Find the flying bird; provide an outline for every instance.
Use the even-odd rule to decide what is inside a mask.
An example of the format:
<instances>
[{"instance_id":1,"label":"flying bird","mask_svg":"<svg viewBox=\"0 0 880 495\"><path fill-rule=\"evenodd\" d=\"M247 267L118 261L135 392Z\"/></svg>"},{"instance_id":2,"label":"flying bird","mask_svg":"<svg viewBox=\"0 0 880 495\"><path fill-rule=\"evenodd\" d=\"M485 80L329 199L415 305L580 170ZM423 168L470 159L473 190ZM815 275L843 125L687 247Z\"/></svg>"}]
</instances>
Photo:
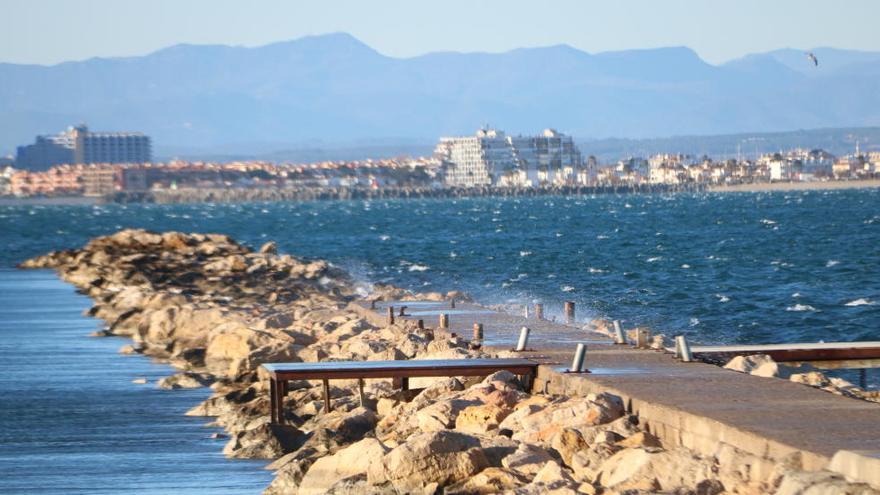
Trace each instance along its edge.
<instances>
[{"instance_id":1,"label":"flying bird","mask_svg":"<svg viewBox=\"0 0 880 495\"><path fill-rule=\"evenodd\" d=\"M814 66L818 66L818 60L814 53L810 52L809 52L805 55L807 55L807 58L813 62Z\"/></svg>"}]
</instances>

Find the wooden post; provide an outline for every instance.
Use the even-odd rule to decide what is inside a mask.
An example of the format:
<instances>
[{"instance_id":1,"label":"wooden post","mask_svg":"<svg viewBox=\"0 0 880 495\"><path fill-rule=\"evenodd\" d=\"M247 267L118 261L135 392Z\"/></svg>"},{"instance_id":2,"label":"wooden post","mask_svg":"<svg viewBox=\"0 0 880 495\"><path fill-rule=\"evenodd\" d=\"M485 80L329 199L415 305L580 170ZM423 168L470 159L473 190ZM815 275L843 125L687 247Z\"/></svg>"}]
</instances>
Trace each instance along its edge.
<instances>
[{"instance_id":1,"label":"wooden post","mask_svg":"<svg viewBox=\"0 0 880 495\"><path fill-rule=\"evenodd\" d=\"M474 323L473 328L473 340L478 341L482 341L483 339L483 325L480 323Z\"/></svg>"},{"instance_id":2,"label":"wooden post","mask_svg":"<svg viewBox=\"0 0 880 495\"><path fill-rule=\"evenodd\" d=\"M274 378L270 378L270 402L271 424L278 424L277 409L277 403L278 397L276 391L276 382Z\"/></svg>"},{"instance_id":3,"label":"wooden post","mask_svg":"<svg viewBox=\"0 0 880 495\"><path fill-rule=\"evenodd\" d=\"M389 306L387 309L387 323L388 325L392 325L395 323L394 310L393 306Z\"/></svg>"},{"instance_id":4,"label":"wooden post","mask_svg":"<svg viewBox=\"0 0 880 495\"><path fill-rule=\"evenodd\" d=\"M456 303L454 298L453 297L450 301L450 308L454 309L456 307Z\"/></svg>"},{"instance_id":5,"label":"wooden post","mask_svg":"<svg viewBox=\"0 0 880 495\"><path fill-rule=\"evenodd\" d=\"M401 390L405 391L409 389L409 377L401 377Z\"/></svg>"},{"instance_id":6,"label":"wooden post","mask_svg":"<svg viewBox=\"0 0 880 495\"><path fill-rule=\"evenodd\" d=\"M324 378L323 383L324 409L325 413L330 413L331 409L330 395L329 380Z\"/></svg>"},{"instance_id":7,"label":"wooden post","mask_svg":"<svg viewBox=\"0 0 880 495\"><path fill-rule=\"evenodd\" d=\"M424 321L423 319L419 319L417 322L417 328L421 330L425 329L424 325Z\"/></svg>"},{"instance_id":8,"label":"wooden post","mask_svg":"<svg viewBox=\"0 0 880 495\"><path fill-rule=\"evenodd\" d=\"M566 323L573 323L575 320L575 303L572 301L566 301L564 304L564 312L566 319Z\"/></svg>"},{"instance_id":9,"label":"wooden post","mask_svg":"<svg viewBox=\"0 0 880 495\"><path fill-rule=\"evenodd\" d=\"M444 313L439 315L439 327L445 329L449 328L449 315Z\"/></svg>"},{"instance_id":10,"label":"wooden post","mask_svg":"<svg viewBox=\"0 0 880 495\"><path fill-rule=\"evenodd\" d=\"M399 310L399 312L398 316L405 316L405 311L407 307L408 306L401 306Z\"/></svg>"},{"instance_id":11,"label":"wooden post","mask_svg":"<svg viewBox=\"0 0 880 495\"><path fill-rule=\"evenodd\" d=\"M362 407L366 407L365 404L366 400L364 392L364 379L360 378L358 380L359 399L361 408Z\"/></svg>"},{"instance_id":12,"label":"wooden post","mask_svg":"<svg viewBox=\"0 0 880 495\"><path fill-rule=\"evenodd\" d=\"M535 318L538 320L544 320L543 304L539 303L535 303Z\"/></svg>"}]
</instances>

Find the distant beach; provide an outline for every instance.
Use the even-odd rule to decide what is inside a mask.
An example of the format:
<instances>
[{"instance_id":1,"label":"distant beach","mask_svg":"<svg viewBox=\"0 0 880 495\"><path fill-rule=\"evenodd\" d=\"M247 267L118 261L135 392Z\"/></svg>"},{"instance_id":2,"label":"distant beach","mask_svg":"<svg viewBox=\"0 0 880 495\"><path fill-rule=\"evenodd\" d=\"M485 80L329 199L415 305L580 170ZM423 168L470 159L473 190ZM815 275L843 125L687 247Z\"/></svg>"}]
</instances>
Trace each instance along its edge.
<instances>
[{"instance_id":1,"label":"distant beach","mask_svg":"<svg viewBox=\"0 0 880 495\"><path fill-rule=\"evenodd\" d=\"M869 179L867 180L837 181L811 182L787 182L765 183L756 183L732 185L724 185L710 186L707 190L710 192L751 192L784 191L823 190L855 189L858 188L873 188L880 187L880 179Z\"/></svg>"}]
</instances>

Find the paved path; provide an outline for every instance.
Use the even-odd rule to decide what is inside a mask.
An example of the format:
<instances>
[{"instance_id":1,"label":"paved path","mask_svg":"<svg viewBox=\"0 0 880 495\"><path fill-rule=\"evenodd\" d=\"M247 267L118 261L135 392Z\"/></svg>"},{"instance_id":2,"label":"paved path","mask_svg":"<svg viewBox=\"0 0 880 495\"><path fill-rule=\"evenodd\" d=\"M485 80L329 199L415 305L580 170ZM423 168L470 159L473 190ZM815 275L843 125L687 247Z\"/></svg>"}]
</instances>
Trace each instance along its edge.
<instances>
[{"instance_id":1,"label":"paved path","mask_svg":"<svg viewBox=\"0 0 880 495\"><path fill-rule=\"evenodd\" d=\"M485 345L499 351L514 347L521 326L532 328L529 345L535 352L523 353L545 363L535 386L556 393L582 393L610 391L619 395L667 441L691 447L708 454L720 442L729 444L754 455L775 461L794 451L801 451L810 468L820 468L839 450L880 451L880 404L848 398L780 379L751 376L703 363L681 363L664 351L639 350L613 345L605 336L587 331L579 327L491 311L470 304L457 304L454 310L446 303L390 303L407 306L406 319L423 319L428 327L437 327L440 312L449 314L450 331L470 339L474 322L484 323ZM586 365L591 374L561 374L571 359L576 342L588 342ZM388 303L377 303L376 314L385 315Z\"/></svg>"}]
</instances>

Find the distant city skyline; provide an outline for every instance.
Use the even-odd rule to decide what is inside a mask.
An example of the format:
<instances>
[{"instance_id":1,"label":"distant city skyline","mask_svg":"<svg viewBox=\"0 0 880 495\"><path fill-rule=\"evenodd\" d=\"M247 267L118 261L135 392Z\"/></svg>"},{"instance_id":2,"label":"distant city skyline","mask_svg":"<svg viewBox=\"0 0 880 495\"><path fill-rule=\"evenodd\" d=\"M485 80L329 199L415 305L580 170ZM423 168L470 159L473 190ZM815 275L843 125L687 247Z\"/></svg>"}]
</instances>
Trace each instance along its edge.
<instances>
[{"instance_id":1,"label":"distant city skyline","mask_svg":"<svg viewBox=\"0 0 880 495\"><path fill-rule=\"evenodd\" d=\"M520 1L494 2L409 2L397 1L357 2L348 0L316 3L275 1L237 2L226 0L156 0L136 3L126 0L85 0L77 2L44 0L29 2L8 2L3 9L9 22L0 33L0 63L52 64L95 57L138 56L180 43L256 46L329 32L348 32L387 56L410 57L438 51L477 52L504 52L515 48L567 44L589 53L670 46L688 46L708 62L718 64L749 54L783 48L808 49L821 46L880 52L880 42L874 21L880 14L880 2L861 0L837 2L783 0L772 2L755 1L719 2L629 0L611 3L562 1L538 4Z\"/></svg>"}]
</instances>

